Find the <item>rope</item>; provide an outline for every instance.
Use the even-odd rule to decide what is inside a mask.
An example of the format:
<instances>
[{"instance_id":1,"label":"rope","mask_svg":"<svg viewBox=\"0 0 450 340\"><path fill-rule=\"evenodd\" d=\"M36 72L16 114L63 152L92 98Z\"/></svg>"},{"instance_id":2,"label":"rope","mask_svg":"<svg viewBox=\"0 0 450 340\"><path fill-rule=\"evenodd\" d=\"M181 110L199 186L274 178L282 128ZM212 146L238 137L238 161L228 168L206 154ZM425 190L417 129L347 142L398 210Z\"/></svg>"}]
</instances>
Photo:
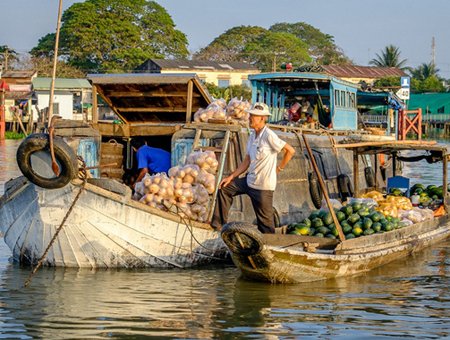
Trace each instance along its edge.
<instances>
[{"instance_id":1,"label":"rope","mask_svg":"<svg viewBox=\"0 0 450 340\"><path fill-rule=\"evenodd\" d=\"M180 214L180 210L186 217L188 215L179 207L173 204L169 207L163 203L164 206L167 210L172 211L171 208L175 207L176 211L175 213L179 216L182 221L182 223L186 226L192 237L192 238L198 245L206 250L210 251L214 251L214 249L209 248L200 243L195 236L193 231L194 227L192 226L191 221L190 219L186 220L182 214ZM205 254L201 254L201 255L212 258L219 259L223 261L225 261L225 259L218 258L214 256L212 256Z\"/></svg>"},{"instance_id":2,"label":"rope","mask_svg":"<svg viewBox=\"0 0 450 340\"><path fill-rule=\"evenodd\" d=\"M73 210L75 205L85 188L86 180L86 173L85 164L82 158L79 155L78 158L82 163L84 167L80 168L80 173L85 174L84 175L83 182L77 194L70 207L56 231L48 245L43 254L38 261L37 265L35 266L25 282L24 285L25 288L29 286L33 277L42 265L50 249L53 245L59 233L62 229L65 223Z\"/></svg>"}]
</instances>

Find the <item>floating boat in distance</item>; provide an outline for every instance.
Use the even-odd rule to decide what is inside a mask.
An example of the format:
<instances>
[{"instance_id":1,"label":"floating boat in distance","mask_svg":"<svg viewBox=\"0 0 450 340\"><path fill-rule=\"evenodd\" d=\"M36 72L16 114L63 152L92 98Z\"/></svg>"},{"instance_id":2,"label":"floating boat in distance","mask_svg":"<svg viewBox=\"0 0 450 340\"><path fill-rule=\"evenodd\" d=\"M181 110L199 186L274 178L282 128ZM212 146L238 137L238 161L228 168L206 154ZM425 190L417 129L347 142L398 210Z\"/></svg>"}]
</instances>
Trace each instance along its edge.
<instances>
[{"instance_id":1,"label":"floating boat in distance","mask_svg":"<svg viewBox=\"0 0 450 340\"><path fill-rule=\"evenodd\" d=\"M253 280L275 283L295 283L322 280L364 273L441 241L450 236L449 197L447 190L448 177L447 168L450 153L446 146L423 141L396 141L392 142L374 142L342 144L338 146L352 150L355 157L354 169L358 169L361 155L380 154L391 155L394 159L406 150L412 159L426 158L430 162L440 161L443 166L443 203L441 215L397 229L388 229L381 233L367 233L362 237L348 239L344 236L339 239L330 239L321 237L285 234L275 235L261 234L256 227L248 223L236 222L226 225L222 232L222 237L230 250L234 262L244 277ZM356 198L363 191L355 180L354 185ZM336 223L344 227L344 220L339 219ZM372 221L367 220L367 229L371 229Z\"/></svg>"},{"instance_id":2,"label":"floating boat in distance","mask_svg":"<svg viewBox=\"0 0 450 340\"><path fill-rule=\"evenodd\" d=\"M53 175L50 153L50 137L44 134L33 135L26 140L18 153L18 161L25 176L6 182L4 195L0 200L1 231L15 261L27 264L34 264L43 257L45 265L52 266L99 268L126 267L174 267L185 268L229 261L229 252L219 233L207 223L189 219L172 210L168 211L148 206L133 199L129 188L119 180L133 169L133 152L130 146L130 140L139 136L145 137L150 145L172 151L172 166L180 165L193 150L213 150L219 162L214 191L211 195L207 213L211 216L221 176L232 172L243 159L249 130L239 125L221 121L207 122L194 122L193 112L211 103L211 98L197 77L191 74L134 74L130 75L91 75L94 99L92 122L56 121L53 142L57 166L62 170L60 175ZM321 205L323 190L318 186L317 177L311 167L311 157L305 151L305 136L320 167L321 174L326 184L326 192L332 198L341 199L353 195L352 181L356 176L359 188L370 187L374 181L382 182L381 175L373 170L377 167L376 157L361 158L365 166L357 170L352 166L354 152L334 147L341 141L348 139L363 141L372 138L369 134L351 129L329 130L271 125L278 135L296 148L297 153L280 177L274 200L275 222L279 227L308 216L310 212ZM255 219L250 201L245 197L238 197L232 207L231 219L251 224ZM112 110L118 119L109 121L96 119L101 109ZM83 170L94 168L94 178L79 177L79 169ZM118 167L102 168L113 160L120 162ZM102 107L96 102L97 94L109 105ZM86 166L78 167L77 156L81 156ZM111 152L111 144L118 149L119 153Z\"/></svg>"}]
</instances>

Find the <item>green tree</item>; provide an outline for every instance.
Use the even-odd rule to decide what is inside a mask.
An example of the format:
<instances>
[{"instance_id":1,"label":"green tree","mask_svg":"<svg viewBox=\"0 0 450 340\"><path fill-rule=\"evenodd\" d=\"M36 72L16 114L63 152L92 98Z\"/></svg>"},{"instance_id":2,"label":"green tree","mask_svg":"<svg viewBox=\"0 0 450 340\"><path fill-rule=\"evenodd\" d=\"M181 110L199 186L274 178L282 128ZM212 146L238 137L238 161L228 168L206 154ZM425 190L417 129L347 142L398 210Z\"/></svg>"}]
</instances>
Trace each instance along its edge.
<instances>
[{"instance_id":1,"label":"green tree","mask_svg":"<svg viewBox=\"0 0 450 340\"><path fill-rule=\"evenodd\" d=\"M87 0L83 2L74 4L63 13L60 40L60 49L58 54L71 65L88 72L113 72L130 71L148 59L153 58L184 58L188 56L187 41L185 34L175 28L173 20L164 8L153 1L141 0ZM38 45L32 50L33 56L52 56L52 49L54 45L54 35L47 35L39 40Z\"/></svg>"},{"instance_id":2,"label":"green tree","mask_svg":"<svg viewBox=\"0 0 450 340\"><path fill-rule=\"evenodd\" d=\"M228 30L216 38L207 46L201 49L194 54L193 58L199 60L228 61L242 61L243 52L248 44L258 41L267 31L266 29L256 26L237 26Z\"/></svg>"},{"instance_id":3,"label":"green tree","mask_svg":"<svg viewBox=\"0 0 450 340\"><path fill-rule=\"evenodd\" d=\"M283 32L293 34L307 45L310 56L314 59L317 64L322 64L326 65L331 64L346 64L350 63L349 58L345 56L342 50L335 44L333 36L323 33L318 29L310 25L303 22L299 22L297 23L278 23L270 27L269 30L273 32Z\"/></svg>"},{"instance_id":4,"label":"green tree","mask_svg":"<svg viewBox=\"0 0 450 340\"><path fill-rule=\"evenodd\" d=\"M436 65L432 62L428 63L423 63L416 68L412 69L411 70L411 76L417 79L422 81L426 79L431 76L435 76L438 77L438 73L440 70L435 66Z\"/></svg>"},{"instance_id":5,"label":"green tree","mask_svg":"<svg viewBox=\"0 0 450 340\"><path fill-rule=\"evenodd\" d=\"M18 56L17 52L6 45L1 45L0 48L0 64L4 65L3 66L4 71L5 70L9 69L11 64L18 61Z\"/></svg>"},{"instance_id":6,"label":"green tree","mask_svg":"<svg viewBox=\"0 0 450 340\"><path fill-rule=\"evenodd\" d=\"M262 72L277 71L282 62L290 62L294 65L300 65L311 61L306 44L292 34L283 32L283 33L266 31L257 41L247 44L242 54L246 61L256 65Z\"/></svg>"},{"instance_id":7,"label":"green tree","mask_svg":"<svg viewBox=\"0 0 450 340\"><path fill-rule=\"evenodd\" d=\"M446 90L445 86L443 85L443 81L440 79L435 75L430 75L425 79L421 80L414 78L411 79L411 90L414 92L445 92Z\"/></svg>"},{"instance_id":8,"label":"green tree","mask_svg":"<svg viewBox=\"0 0 450 340\"><path fill-rule=\"evenodd\" d=\"M403 70L409 69L405 66L407 59L400 60L400 54L399 48L393 45L389 45L384 48L380 55L377 53L375 58L370 61L369 64L380 67L396 67Z\"/></svg>"},{"instance_id":9,"label":"green tree","mask_svg":"<svg viewBox=\"0 0 450 340\"><path fill-rule=\"evenodd\" d=\"M385 77L378 79L374 82L374 87L377 88L381 89L392 88L398 88L400 85L400 77L395 76L391 76L389 77Z\"/></svg>"},{"instance_id":10,"label":"green tree","mask_svg":"<svg viewBox=\"0 0 450 340\"><path fill-rule=\"evenodd\" d=\"M55 33L50 33L39 39L38 44L36 47L32 48L30 52L29 52L33 57L38 58L53 58L54 54L54 50L56 35Z\"/></svg>"},{"instance_id":11,"label":"green tree","mask_svg":"<svg viewBox=\"0 0 450 340\"><path fill-rule=\"evenodd\" d=\"M224 98L228 103L232 98L236 97L243 100L251 101L251 90L248 86L242 85L232 85L228 87L224 88L219 87L212 83L206 83L205 85L211 95L216 99Z\"/></svg>"}]
</instances>

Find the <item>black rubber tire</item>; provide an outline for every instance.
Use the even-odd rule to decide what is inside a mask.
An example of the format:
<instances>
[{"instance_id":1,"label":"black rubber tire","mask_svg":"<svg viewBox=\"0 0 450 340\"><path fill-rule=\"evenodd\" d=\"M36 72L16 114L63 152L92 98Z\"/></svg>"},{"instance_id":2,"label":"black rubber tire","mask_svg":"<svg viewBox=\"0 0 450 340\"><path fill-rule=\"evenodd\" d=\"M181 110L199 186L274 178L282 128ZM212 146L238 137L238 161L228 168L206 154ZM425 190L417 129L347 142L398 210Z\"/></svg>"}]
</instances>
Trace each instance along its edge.
<instances>
[{"instance_id":1,"label":"black rubber tire","mask_svg":"<svg viewBox=\"0 0 450 340\"><path fill-rule=\"evenodd\" d=\"M233 253L242 256L251 256L260 253L263 248L264 244L261 232L253 225L241 222L233 222L227 224L223 226L221 233L222 238L229 249ZM239 241L239 240L243 242L243 247Z\"/></svg>"},{"instance_id":2,"label":"black rubber tire","mask_svg":"<svg viewBox=\"0 0 450 340\"><path fill-rule=\"evenodd\" d=\"M322 203L323 194L320 188L319 181L316 174L313 172L308 172L309 189L312 201L316 209L318 209L321 207Z\"/></svg>"},{"instance_id":3,"label":"black rubber tire","mask_svg":"<svg viewBox=\"0 0 450 340\"><path fill-rule=\"evenodd\" d=\"M374 171L372 167L367 167L364 169L364 173L366 182L368 188L375 187L375 176Z\"/></svg>"},{"instance_id":4,"label":"black rubber tire","mask_svg":"<svg viewBox=\"0 0 450 340\"><path fill-rule=\"evenodd\" d=\"M281 226L281 224L280 217L278 211L274 208L273 207L273 211L274 227L277 228Z\"/></svg>"},{"instance_id":5,"label":"black rubber tire","mask_svg":"<svg viewBox=\"0 0 450 340\"><path fill-rule=\"evenodd\" d=\"M337 178L337 182L339 194L339 196L343 202L344 201L349 197L353 197L353 192L350 179L348 175L344 174L340 174Z\"/></svg>"},{"instance_id":6,"label":"black rubber tire","mask_svg":"<svg viewBox=\"0 0 450 340\"><path fill-rule=\"evenodd\" d=\"M88 177L87 182L91 184L112 192L115 193L122 195L122 196L131 197L132 192L130 188L124 184L121 183L113 179L105 178L89 178Z\"/></svg>"},{"instance_id":7,"label":"black rubber tire","mask_svg":"<svg viewBox=\"0 0 450 340\"><path fill-rule=\"evenodd\" d=\"M20 145L17 151L16 157L19 168L24 176L31 182L40 187L48 189L55 189L64 187L66 185L78 175L78 164L77 157L73 149L65 143L63 139L59 137L54 137L53 142L55 158L60 168L60 175L49 178L44 177L39 174L33 169L31 161L32 155L38 152L44 152L50 154L49 138L48 134L39 133L28 136Z\"/></svg>"}]
</instances>

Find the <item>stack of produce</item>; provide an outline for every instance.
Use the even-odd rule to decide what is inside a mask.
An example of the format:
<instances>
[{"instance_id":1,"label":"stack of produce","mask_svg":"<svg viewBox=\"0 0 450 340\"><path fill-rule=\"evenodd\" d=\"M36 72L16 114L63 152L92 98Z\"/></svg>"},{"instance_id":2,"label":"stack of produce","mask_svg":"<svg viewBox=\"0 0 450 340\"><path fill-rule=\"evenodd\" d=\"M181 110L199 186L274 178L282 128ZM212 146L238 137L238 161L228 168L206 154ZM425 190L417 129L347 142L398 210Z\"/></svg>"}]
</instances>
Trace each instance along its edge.
<instances>
[{"instance_id":1,"label":"stack of produce","mask_svg":"<svg viewBox=\"0 0 450 340\"><path fill-rule=\"evenodd\" d=\"M153 207L167 211L174 211L184 217L202 222L206 222L210 197L215 189L215 174L217 170L218 163L214 153L210 151L198 151L190 154L187 159L186 165L172 167L168 172L168 176L165 174L146 175L143 180L135 185L135 192L134 199Z\"/></svg>"},{"instance_id":2,"label":"stack of produce","mask_svg":"<svg viewBox=\"0 0 450 340\"><path fill-rule=\"evenodd\" d=\"M252 106L248 101L240 100L236 98L232 98L228 104L226 102L224 99L218 99L214 101L210 104L204 109L200 107L194 115L194 122L207 122L211 119L215 119L219 120L235 122L244 126L248 126L249 115L246 111Z\"/></svg>"},{"instance_id":3,"label":"stack of produce","mask_svg":"<svg viewBox=\"0 0 450 340\"><path fill-rule=\"evenodd\" d=\"M419 202L421 207L429 207L434 210L442 204L443 194L443 186L429 185L426 187L422 184L419 183L412 186L410 190L410 195L419 195Z\"/></svg>"},{"instance_id":4,"label":"stack of produce","mask_svg":"<svg viewBox=\"0 0 450 340\"><path fill-rule=\"evenodd\" d=\"M410 200L406 197L401 196L397 196L387 195L386 199L378 201L378 207L374 208L384 214L385 216L398 217L398 210L410 210L413 208Z\"/></svg>"},{"instance_id":5,"label":"stack of produce","mask_svg":"<svg viewBox=\"0 0 450 340\"><path fill-rule=\"evenodd\" d=\"M357 237L386 232L409 225L409 223L402 222L399 217L386 216L364 203L355 202L346 205L339 209L335 209L335 213L346 239L351 239ZM320 210L311 212L310 216L299 223L293 223L288 226L288 233L292 234L331 238L334 239L338 237L338 231L334 223L330 212L325 210Z\"/></svg>"},{"instance_id":6,"label":"stack of produce","mask_svg":"<svg viewBox=\"0 0 450 340\"><path fill-rule=\"evenodd\" d=\"M225 111L226 103L224 99L218 99L209 104L205 109L199 108L196 113L195 111L194 117L194 121L197 122L208 122L209 119L217 119L224 120L226 119L226 115Z\"/></svg>"},{"instance_id":7,"label":"stack of produce","mask_svg":"<svg viewBox=\"0 0 450 340\"><path fill-rule=\"evenodd\" d=\"M235 97L236 98L232 98L226 108L226 111L228 119L236 121L243 124L243 125L247 125L248 124L249 116L248 112L245 111L251 108L251 104L247 101L240 100Z\"/></svg>"}]
</instances>

